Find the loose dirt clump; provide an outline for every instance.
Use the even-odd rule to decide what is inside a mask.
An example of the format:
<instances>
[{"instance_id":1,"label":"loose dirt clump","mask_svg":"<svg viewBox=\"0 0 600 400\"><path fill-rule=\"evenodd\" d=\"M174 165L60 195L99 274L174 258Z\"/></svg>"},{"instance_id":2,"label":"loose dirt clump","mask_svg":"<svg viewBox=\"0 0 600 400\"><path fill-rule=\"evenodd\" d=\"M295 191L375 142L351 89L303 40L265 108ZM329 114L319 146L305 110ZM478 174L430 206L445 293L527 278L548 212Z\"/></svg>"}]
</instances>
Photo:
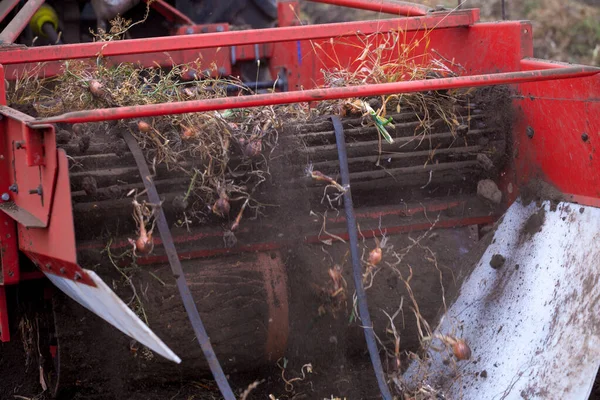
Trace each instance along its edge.
<instances>
[{"instance_id":1,"label":"loose dirt clump","mask_svg":"<svg viewBox=\"0 0 600 400\"><path fill-rule=\"evenodd\" d=\"M506 259L505 257L499 254L494 254L491 259L489 263L491 267L495 269L499 269L504 266Z\"/></svg>"}]
</instances>

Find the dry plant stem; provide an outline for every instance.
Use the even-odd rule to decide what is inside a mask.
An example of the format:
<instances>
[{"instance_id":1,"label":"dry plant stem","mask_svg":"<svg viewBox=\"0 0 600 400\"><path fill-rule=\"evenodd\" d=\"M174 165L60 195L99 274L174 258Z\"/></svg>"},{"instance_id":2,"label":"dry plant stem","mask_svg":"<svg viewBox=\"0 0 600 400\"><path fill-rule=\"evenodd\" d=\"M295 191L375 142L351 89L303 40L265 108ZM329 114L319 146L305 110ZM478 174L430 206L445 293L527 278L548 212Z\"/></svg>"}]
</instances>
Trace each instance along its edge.
<instances>
[{"instance_id":1,"label":"dry plant stem","mask_svg":"<svg viewBox=\"0 0 600 400\"><path fill-rule=\"evenodd\" d=\"M324 181L328 183L333 186L342 193L346 192L346 189L332 178L324 174L319 171L311 171L310 174L313 179L319 181Z\"/></svg>"},{"instance_id":2,"label":"dry plant stem","mask_svg":"<svg viewBox=\"0 0 600 400\"><path fill-rule=\"evenodd\" d=\"M305 364L301 367L301 373L302 377L298 377L290 379L289 380L285 378L285 374L287 361L284 358L284 363L283 367L280 363L281 359L277 361L277 365L281 370L281 377L285 384L285 390L290 393L294 391L294 387L293 382L298 382L306 380L306 373L313 373L313 368L311 363Z\"/></svg>"},{"instance_id":3,"label":"dry plant stem","mask_svg":"<svg viewBox=\"0 0 600 400\"><path fill-rule=\"evenodd\" d=\"M240 400L247 400L247 399L251 392L255 389L266 380L257 380L248 385L248 386L242 393L240 397Z\"/></svg>"},{"instance_id":4,"label":"dry plant stem","mask_svg":"<svg viewBox=\"0 0 600 400\"><path fill-rule=\"evenodd\" d=\"M132 281L131 276L127 275L116 263L111 251L112 239L108 242L104 251L107 255L111 264L115 269L124 279L127 284L129 284L132 290L133 294L132 300L130 301L128 305L134 300L136 301L137 305L137 309L141 314L147 326L149 324L146 313L141 299L138 294ZM116 258L122 258L130 254L128 250ZM134 308L134 312L136 311Z\"/></svg>"}]
</instances>

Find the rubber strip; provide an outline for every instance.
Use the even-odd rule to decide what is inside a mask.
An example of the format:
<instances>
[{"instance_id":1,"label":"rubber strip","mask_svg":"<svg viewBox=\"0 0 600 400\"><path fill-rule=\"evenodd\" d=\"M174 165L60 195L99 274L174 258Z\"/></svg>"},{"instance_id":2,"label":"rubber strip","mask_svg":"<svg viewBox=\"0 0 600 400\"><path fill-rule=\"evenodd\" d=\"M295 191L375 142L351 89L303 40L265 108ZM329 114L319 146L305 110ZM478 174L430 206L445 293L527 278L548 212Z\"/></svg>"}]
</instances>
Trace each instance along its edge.
<instances>
[{"instance_id":1,"label":"rubber strip","mask_svg":"<svg viewBox=\"0 0 600 400\"><path fill-rule=\"evenodd\" d=\"M338 116L331 116L335 133L339 160L342 185L346 190L343 195L353 270L353 276L357 298L359 314L362 324L368 349L382 398L388 400L392 400L392 396L386 382L386 378L383 369L373 329L369 311L366 293L363 284L362 267L358 249L358 236L356 219L354 211L350 186L349 170L347 156L344 132L343 126Z\"/></svg>"},{"instance_id":2,"label":"rubber strip","mask_svg":"<svg viewBox=\"0 0 600 400\"><path fill-rule=\"evenodd\" d=\"M163 210L159 207L156 216L156 225L162 240L164 249L166 253L182 299L184 306L193 329L199 343L215 380L225 400L236 400L236 399L213 349L197 309L196 304L190 291L185 278L177 251ZM124 132L123 137L131 152L135 160L143 181L150 202L156 204L160 204L160 198L151 176L150 171L144 156L136 140L130 132Z\"/></svg>"}]
</instances>

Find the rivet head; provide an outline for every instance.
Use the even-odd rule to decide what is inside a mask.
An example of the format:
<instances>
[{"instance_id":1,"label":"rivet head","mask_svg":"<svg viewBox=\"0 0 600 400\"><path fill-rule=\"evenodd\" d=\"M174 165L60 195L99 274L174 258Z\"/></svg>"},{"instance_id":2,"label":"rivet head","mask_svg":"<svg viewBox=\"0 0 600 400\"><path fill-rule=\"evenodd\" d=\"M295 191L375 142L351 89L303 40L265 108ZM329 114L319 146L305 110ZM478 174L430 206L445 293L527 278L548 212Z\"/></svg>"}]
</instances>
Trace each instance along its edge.
<instances>
[{"instance_id":1,"label":"rivet head","mask_svg":"<svg viewBox=\"0 0 600 400\"><path fill-rule=\"evenodd\" d=\"M66 268L62 267L61 267L59 271L60 271L61 274L66 274Z\"/></svg>"},{"instance_id":2,"label":"rivet head","mask_svg":"<svg viewBox=\"0 0 600 400\"><path fill-rule=\"evenodd\" d=\"M587 142L589 140L589 136L588 134L584 132L583 134L582 132L581 139L585 142Z\"/></svg>"},{"instance_id":3,"label":"rivet head","mask_svg":"<svg viewBox=\"0 0 600 400\"><path fill-rule=\"evenodd\" d=\"M6 193L2 193L1 198L4 201L9 201L10 199L10 194L5 192Z\"/></svg>"},{"instance_id":4,"label":"rivet head","mask_svg":"<svg viewBox=\"0 0 600 400\"><path fill-rule=\"evenodd\" d=\"M531 139L532 139L535 133L533 128L530 126L528 126L526 130L527 137Z\"/></svg>"},{"instance_id":5,"label":"rivet head","mask_svg":"<svg viewBox=\"0 0 600 400\"><path fill-rule=\"evenodd\" d=\"M77 281L81 279L82 277L80 273L78 272L76 272L74 276L74 280Z\"/></svg>"}]
</instances>

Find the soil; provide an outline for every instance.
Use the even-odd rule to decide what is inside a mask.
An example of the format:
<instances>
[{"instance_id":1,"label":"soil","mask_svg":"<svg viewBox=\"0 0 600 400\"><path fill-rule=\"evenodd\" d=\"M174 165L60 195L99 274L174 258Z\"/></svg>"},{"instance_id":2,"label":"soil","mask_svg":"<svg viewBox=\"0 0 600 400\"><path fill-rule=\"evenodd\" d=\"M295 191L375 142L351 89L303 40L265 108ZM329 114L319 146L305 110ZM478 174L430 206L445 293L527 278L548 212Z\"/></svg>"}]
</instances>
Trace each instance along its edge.
<instances>
[{"instance_id":1,"label":"soil","mask_svg":"<svg viewBox=\"0 0 600 400\"><path fill-rule=\"evenodd\" d=\"M520 234L520 242L523 243L537 233L541 231L543 224L545 220L545 208L541 207L538 211L530 216L522 228Z\"/></svg>"},{"instance_id":2,"label":"soil","mask_svg":"<svg viewBox=\"0 0 600 400\"><path fill-rule=\"evenodd\" d=\"M489 264L492 268L497 269L503 267L506 261L505 257L499 254L494 254L491 259Z\"/></svg>"}]
</instances>

